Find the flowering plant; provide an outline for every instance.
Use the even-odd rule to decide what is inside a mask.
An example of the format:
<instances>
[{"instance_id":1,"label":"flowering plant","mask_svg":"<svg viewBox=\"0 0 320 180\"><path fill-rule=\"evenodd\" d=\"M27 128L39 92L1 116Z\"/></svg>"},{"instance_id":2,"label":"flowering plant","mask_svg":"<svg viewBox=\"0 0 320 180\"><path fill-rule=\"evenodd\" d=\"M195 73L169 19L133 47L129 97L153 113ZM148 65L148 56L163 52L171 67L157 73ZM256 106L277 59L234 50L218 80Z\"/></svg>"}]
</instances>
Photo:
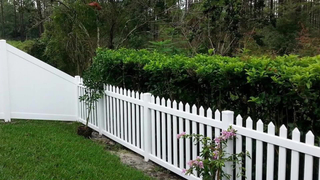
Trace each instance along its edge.
<instances>
[{"instance_id":1,"label":"flowering plant","mask_svg":"<svg viewBox=\"0 0 320 180\"><path fill-rule=\"evenodd\" d=\"M236 164L242 164L242 158L246 156L250 157L248 153L243 153L243 152L236 154L230 154L226 153L225 149L227 146L227 141L236 138L236 130L230 126L227 130L223 130L220 136L213 139L197 134L187 134L183 132L177 135L177 139L184 138L193 138L196 146L200 142L203 146L199 156L195 159L188 162L189 169L183 169L182 173L184 173L187 175L194 174L195 170L201 176L202 176L204 180L213 180L217 179L218 180L222 179L222 177L226 177L228 179L232 176L224 172L222 168L225 167L225 162L232 162L232 167L229 167L234 169ZM237 174L237 176L243 176L243 174ZM242 173L242 170L238 171Z\"/></svg>"}]
</instances>

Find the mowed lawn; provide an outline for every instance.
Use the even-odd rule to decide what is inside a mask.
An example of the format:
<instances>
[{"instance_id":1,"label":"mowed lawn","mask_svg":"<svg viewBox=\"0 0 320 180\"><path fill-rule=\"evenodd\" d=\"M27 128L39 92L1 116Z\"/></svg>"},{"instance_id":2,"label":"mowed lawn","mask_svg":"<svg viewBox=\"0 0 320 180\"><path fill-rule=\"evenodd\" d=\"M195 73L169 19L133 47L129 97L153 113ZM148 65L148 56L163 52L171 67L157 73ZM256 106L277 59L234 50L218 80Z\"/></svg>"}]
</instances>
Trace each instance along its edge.
<instances>
[{"instance_id":1,"label":"mowed lawn","mask_svg":"<svg viewBox=\"0 0 320 180\"><path fill-rule=\"evenodd\" d=\"M10 123L6 123L0 122L0 180L22 179L29 180L36 179L40 180L55 179L76 180L80 179L97 180L109 179L112 180L138 180L151 179L141 172L136 170L121 163L118 157L109 153L100 145L88 139L81 137L76 134L76 130L79 124L77 123L50 121L41 121L17 120Z\"/></svg>"}]
</instances>

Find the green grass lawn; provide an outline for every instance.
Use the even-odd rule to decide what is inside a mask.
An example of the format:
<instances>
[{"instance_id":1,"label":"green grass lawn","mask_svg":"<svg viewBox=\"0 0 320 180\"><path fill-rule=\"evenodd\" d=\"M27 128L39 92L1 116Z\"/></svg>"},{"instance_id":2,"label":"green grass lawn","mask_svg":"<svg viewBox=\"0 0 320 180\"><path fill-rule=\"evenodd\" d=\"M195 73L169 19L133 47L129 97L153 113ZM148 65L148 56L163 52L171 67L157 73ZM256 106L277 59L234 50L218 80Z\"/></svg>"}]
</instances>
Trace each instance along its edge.
<instances>
[{"instance_id":1,"label":"green grass lawn","mask_svg":"<svg viewBox=\"0 0 320 180\"><path fill-rule=\"evenodd\" d=\"M10 123L4 123L0 122L0 180L21 179L31 180L36 179L40 180L53 179L78 180L78 179L99 180L107 179L118 180L130 180L151 179L141 172L136 170L121 163L118 157L109 153L100 145L88 139L81 137L76 134L76 130L79 125L78 123L71 123L51 121L26 121L21 120Z\"/></svg>"}]
</instances>

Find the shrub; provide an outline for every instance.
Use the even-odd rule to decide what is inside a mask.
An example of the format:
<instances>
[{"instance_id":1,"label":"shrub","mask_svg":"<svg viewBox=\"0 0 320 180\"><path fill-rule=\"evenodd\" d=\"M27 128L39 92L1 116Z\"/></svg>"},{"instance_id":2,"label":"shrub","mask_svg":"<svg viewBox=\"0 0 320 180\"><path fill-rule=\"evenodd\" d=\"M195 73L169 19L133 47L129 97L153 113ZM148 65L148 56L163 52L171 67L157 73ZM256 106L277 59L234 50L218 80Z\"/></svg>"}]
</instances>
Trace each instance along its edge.
<instances>
[{"instance_id":1,"label":"shrub","mask_svg":"<svg viewBox=\"0 0 320 180\"><path fill-rule=\"evenodd\" d=\"M31 51L31 50L35 44L35 41L33 40L28 40L24 41L8 41L7 43L27 53L30 53Z\"/></svg>"},{"instance_id":2,"label":"shrub","mask_svg":"<svg viewBox=\"0 0 320 180\"><path fill-rule=\"evenodd\" d=\"M280 56L272 58L247 56L237 57L225 57L217 55L213 56L199 54L192 58L180 55L169 56L156 52L150 52L146 50L137 50L123 49L117 50L99 49L92 65L85 74L84 78L92 76L99 76L98 80L100 84L106 83L144 92L150 92L155 95L203 106L221 110L228 109L235 111L245 117L249 115L257 121L259 117L266 123L273 121L278 127L282 124L297 126L303 130L313 129L315 133L319 133L320 107L319 108L320 96L320 56L299 58L298 56Z\"/></svg>"}]
</instances>

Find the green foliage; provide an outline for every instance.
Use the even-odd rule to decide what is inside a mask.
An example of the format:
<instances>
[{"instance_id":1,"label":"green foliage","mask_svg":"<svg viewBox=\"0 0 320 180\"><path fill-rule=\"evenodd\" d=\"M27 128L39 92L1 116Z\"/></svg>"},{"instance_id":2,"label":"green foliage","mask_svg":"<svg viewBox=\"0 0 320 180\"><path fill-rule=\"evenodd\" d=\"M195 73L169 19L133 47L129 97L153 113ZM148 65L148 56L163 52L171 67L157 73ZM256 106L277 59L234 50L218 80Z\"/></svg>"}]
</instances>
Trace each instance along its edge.
<instances>
[{"instance_id":1,"label":"green foliage","mask_svg":"<svg viewBox=\"0 0 320 180\"><path fill-rule=\"evenodd\" d=\"M154 42L156 41L150 41L150 45L149 49L159 51L157 52L162 53L170 55L178 54L182 54L183 50L178 48L174 46L175 44L170 40L166 40L162 41Z\"/></svg>"},{"instance_id":2,"label":"green foliage","mask_svg":"<svg viewBox=\"0 0 320 180\"><path fill-rule=\"evenodd\" d=\"M33 40L29 40L25 41L7 41L7 43L27 53L30 53L32 49L36 42Z\"/></svg>"},{"instance_id":3,"label":"green foliage","mask_svg":"<svg viewBox=\"0 0 320 180\"><path fill-rule=\"evenodd\" d=\"M84 77L84 86L86 87L84 95L80 97L80 101L84 101L87 105L88 109L88 114L86 118L86 126L88 126L89 118L91 115L91 113L94 108L93 104L96 102L103 96L104 92L103 80L102 78L100 69L95 68L95 69L92 68L90 72L86 71L84 74L83 79ZM99 62L96 62L95 65L98 65Z\"/></svg>"},{"instance_id":4,"label":"green foliage","mask_svg":"<svg viewBox=\"0 0 320 180\"><path fill-rule=\"evenodd\" d=\"M35 40L20 41L7 41L7 43L29 54L45 62L47 62L47 58L48 59L44 54L46 46L42 41L38 39L33 39Z\"/></svg>"},{"instance_id":5,"label":"green foliage","mask_svg":"<svg viewBox=\"0 0 320 180\"><path fill-rule=\"evenodd\" d=\"M47 22L45 25L46 30L44 34L42 39L46 46L45 52L45 56L49 58L47 62L52 65L72 75L82 75L83 70L89 66L96 47L96 39L94 38L96 35L96 15L93 9L89 6L79 1L74 1L55 8L53 12L51 17L52 21Z\"/></svg>"},{"instance_id":6,"label":"green foliage","mask_svg":"<svg viewBox=\"0 0 320 180\"><path fill-rule=\"evenodd\" d=\"M240 114L244 117L250 116L255 120L261 119L266 123L273 121L276 126L292 123L297 126L302 130L307 130L311 128L317 135L319 132L320 107L318 102L320 102L320 56L300 58L297 56L279 56L274 58L245 56L239 57L225 57L217 55L212 56L199 54L192 58L180 55L167 55L155 52L151 52L146 50L138 50L122 49L118 50L98 49L93 65L88 69L87 73L92 74L97 80L91 79L101 85L106 83L144 92L150 92L155 95L203 106L221 110L228 109L235 111L236 114Z\"/></svg>"},{"instance_id":7,"label":"green foliage","mask_svg":"<svg viewBox=\"0 0 320 180\"><path fill-rule=\"evenodd\" d=\"M201 0L195 3L190 2L187 9L185 4L177 0L167 0L151 1L145 0L133 1L129 0L115 1L104 1L98 2L102 8L98 10L88 5L88 1L75 1L23 0L10 0L6 1L2 0L0 4L5 8L0 14L0 37L7 39L21 39L40 38L44 46L45 54L41 55L46 62L72 75L80 75L91 63L96 47L107 47L111 49L118 49L124 47L138 49L146 48L169 54L183 54L192 56L201 53L217 54L231 56L238 55L242 48L251 50L250 54L257 55L275 55L296 54L300 56L313 56L319 54L319 31L318 14L320 5L310 1L278 2L274 0L250 0L246 1L236 0ZM308 29L309 33L307 37L302 33L303 29Z\"/></svg>"}]
</instances>

